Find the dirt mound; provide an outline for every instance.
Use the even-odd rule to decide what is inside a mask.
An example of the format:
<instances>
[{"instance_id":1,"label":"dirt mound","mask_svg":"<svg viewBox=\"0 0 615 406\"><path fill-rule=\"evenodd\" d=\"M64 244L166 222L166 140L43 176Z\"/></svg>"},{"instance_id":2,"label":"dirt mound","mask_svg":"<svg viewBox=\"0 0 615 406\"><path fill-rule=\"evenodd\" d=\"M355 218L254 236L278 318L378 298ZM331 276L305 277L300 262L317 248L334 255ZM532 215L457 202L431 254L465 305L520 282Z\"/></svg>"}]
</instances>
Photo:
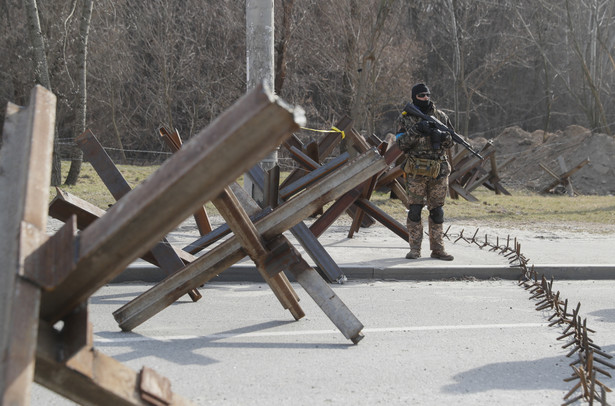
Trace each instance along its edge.
<instances>
[{"instance_id":1,"label":"dirt mound","mask_svg":"<svg viewBox=\"0 0 615 406\"><path fill-rule=\"evenodd\" d=\"M604 134L594 133L585 128L574 125L555 133L544 133L544 131L536 131L529 133L518 127L507 128L493 140L496 150L497 165L502 165L510 159L515 158L511 162L502 167L498 171L505 186L540 191L554 181L554 178L538 165L541 164L560 176L563 172L557 160L561 156L564 160L568 171L588 158L591 161L571 176L573 187L576 193L590 195L615 195L615 137ZM485 140L473 139L475 145L484 145ZM563 187L556 187L555 192L564 192Z\"/></svg>"}]
</instances>

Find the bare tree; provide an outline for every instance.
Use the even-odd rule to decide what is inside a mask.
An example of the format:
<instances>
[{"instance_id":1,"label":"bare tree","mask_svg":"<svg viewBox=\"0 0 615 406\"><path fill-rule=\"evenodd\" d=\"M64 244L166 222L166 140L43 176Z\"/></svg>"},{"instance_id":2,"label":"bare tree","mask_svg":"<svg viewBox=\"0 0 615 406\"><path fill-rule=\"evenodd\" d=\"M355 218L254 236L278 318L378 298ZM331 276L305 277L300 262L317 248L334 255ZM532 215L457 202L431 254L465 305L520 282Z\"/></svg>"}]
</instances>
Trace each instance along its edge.
<instances>
[{"instance_id":1,"label":"bare tree","mask_svg":"<svg viewBox=\"0 0 615 406\"><path fill-rule=\"evenodd\" d=\"M601 99L601 93L599 89L600 83L600 78L598 75L598 69L599 61L597 52L598 48L598 38L600 26L612 18L612 13L605 13L605 11L612 11L612 1L589 0L576 5L577 6L584 6L584 12L573 10L569 0L565 0L566 18L574 53L582 70L585 81L589 88L589 95L586 99L583 105L592 128L605 131L610 134L609 128ZM582 49L581 43L584 39L578 31L578 18L583 16L587 17L589 28L589 38L586 38L587 47L586 50Z\"/></svg>"},{"instance_id":2,"label":"bare tree","mask_svg":"<svg viewBox=\"0 0 615 406\"><path fill-rule=\"evenodd\" d=\"M37 82L52 92L52 89L47 60L44 40L42 32L39 15L38 5L36 0L25 0L27 15L29 26L29 30L33 51L34 70ZM55 186L61 184L61 165L59 157L57 153L58 149L57 135L54 139L54 149L52 161L52 168L50 185Z\"/></svg>"},{"instance_id":3,"label":"bare tree","mask_svg":"<svg viewBox=\"0 0 615 406\"><path fill-rule=\"evenodd\" d=\"M79 100L77 104L78 113L75 122L75 134L80 134L86 129L87 109L87 67L88 39L90 27L93 5L93 0L83 0L80 26L79 41L79 53L77 58L79 65ZM81 168L83 156L81 150L78 150L76 154L72 157L71 164L65 183L69 185L75 185L77 181Z\"/></svg>"},{"instance_id":4,"label":"bare tree","mask_svg":"<svg viewBox=\"0 0 615 406\"><path fill-rule=\"evenodd\" d=\"M554 86L555 79L561 86L559 99L562 91L568 94L572 103L571 108L583 112L590 127L610 133L604 100L611 94L612 84L607 78L609 71L613 69L612 58L607 48L599 45L615 40L613 28L613 3L608 1L591 0L574 3L567 1L563 4L543 0L535 4L538 8L536 15L525 16L522 9L517 9L516 14L526 33L528 41L538 50L542 60L545 78L548 118L551 118L553 95L559 91ZM578 115L569 112L569 117L574 117Z\"/></svg>"},{"instance_id":5,"label":"bare tree","mask_svg":"<svg viewBox=\"0 0 615 406\"><path fill-rule=\"evenodd\" d=\"M448 98L452 99L452 121L461 133L468 135L472 118L481 120L479 109L483 103L493 104L494 100L488 95L487 90L492 85L491 81L517 56L518 48L511 38L504 34L510 25L505 12L508 8L504 5L500 6L494 4L489 7L482 3L478 3L467 0L443 0L435 2L420 3L416 12L423 16L417 19L414 29L414 34L428 43L431 55L424 67L426 74L435 84L437 101ZM438 78L433 74L439 71L431 68L439 65L445 69Z\"/></svg>"},{"instance_id":6,"label":"bare tree","mask_svg":"<svg viewBox=\"0 0 615 406\"><path fill-rule=\"evenodd\" d=\"M331 125L345 115L351 115L356 129L368 132L384 132L390 129L403 101L409 93L412 83L411 79L415 60L420 59L420 52L404 34L400 35L402 22L400 13L391 13L403 2L378 0L360 1L354 0L332 1L322 1L307 0L295 3L293 15L292 38L288 45L288 72L282 96L305 107L309 122L315 127Z\"/></svg>"},{"instance_id":7,"label":"bare tree","mask_svg":"<svg viewBox=\"0 0 615 406\"><path fill-rule=\"evenodd\" d=\"M460 0L277 0L276 5L276 92L285 100L305 107L309 127L328 128L346 114L351 115L358 130L381 135L391 130L396 116L410 96L411 85L421 80L431 85L438 106L448 108L460 133L492 137L511 124L548 131L576 123L607 132L615 121L615 54L615 3L611 0L506 0L495 2ZM58 95L56 169L59 177L59 157L71 159L63 145L85 127L83 117L114 159L147 162L167 155L155 132L159 125L172 126L188 139L245 92L245 19L243 2L211 0L98 0L92 10L89 35L84 37L79 18L70 18L73 7L82 11L86 1L48 2L0 0L3 23L0 27L0 102L12 101L25 104L34 78ZM22 38L30 33L32 46L23 47ZM300 137L318 137L315 133L301 133ZM78 156L70 167L78 169Z\"/></svg>"},{"instance_id":8,"label":"bare tree","mask_svg":"<svg viewBox=\"0 0 615 406\"><path fill-rule=\"evenodd\" d=\"M382 47L387 45L388 38L381 44L381 38L390 13L397 2L392 0L381 0L377 6L376 16L370 27L364 27L368 30L363 53L359 58L358 65L357 74L355 78L356 83L354 87L355 91L350 111L353 118L354 118L356 127L360 129L366 129L370 132L373 132L373 126L369 125L370 121L368 111L369 106L368 99L375 91L375 83L377 79L376 70L379 61L377 59Z\"/></svg>"},{"instance_id":9,"label":"bare tree","mask_svg":"<svg viewBox=\"0 0 615 406\"><path fill-rule=\"evenodd\" d=\"M276 15L281 14L281 24L276 21L276 29L278 24L280 25L278 36L280 36L275 46L276 57L275 60L275 81L274 90L276 94L280 94L282 88L286 77L287 57L287 50L291 35L292 13L293 12L294 0L281 0L277 3L281 3L281 13L277 12Z\"/></svg>"}]
</instances>

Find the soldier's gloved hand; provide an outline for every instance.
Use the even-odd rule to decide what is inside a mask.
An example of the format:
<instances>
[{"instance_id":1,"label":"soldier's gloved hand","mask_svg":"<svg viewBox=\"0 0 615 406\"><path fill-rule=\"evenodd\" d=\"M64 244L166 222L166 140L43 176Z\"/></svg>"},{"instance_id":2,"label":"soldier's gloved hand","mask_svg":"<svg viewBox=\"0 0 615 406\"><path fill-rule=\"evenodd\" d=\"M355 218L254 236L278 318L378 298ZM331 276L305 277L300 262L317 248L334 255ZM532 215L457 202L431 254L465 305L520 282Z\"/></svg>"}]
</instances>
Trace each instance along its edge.
<instances>
[{"instance_id":1,"label":"soldier's gloved hand","mask_svg":"<svg viewBox=\"0 0 615 406\"><path fill-rule=\"evenodd\" d=\"M442 131L438 130L440 134L440 142L444 142L451 141L452 139L452 137L450 133L446 131Z\"/></svg>"},{"instance_id":2,"label":"soldier's gloved hand","mask_svg":"<svg viewBox=\"0 0 615 406\"><path fill-rule=\"evenodd\" d=\"M434 129L433 125L434 124L426 120L422 120L416 124L416 129L424 136L430 136Z\"/></svg>"}]
</instances>

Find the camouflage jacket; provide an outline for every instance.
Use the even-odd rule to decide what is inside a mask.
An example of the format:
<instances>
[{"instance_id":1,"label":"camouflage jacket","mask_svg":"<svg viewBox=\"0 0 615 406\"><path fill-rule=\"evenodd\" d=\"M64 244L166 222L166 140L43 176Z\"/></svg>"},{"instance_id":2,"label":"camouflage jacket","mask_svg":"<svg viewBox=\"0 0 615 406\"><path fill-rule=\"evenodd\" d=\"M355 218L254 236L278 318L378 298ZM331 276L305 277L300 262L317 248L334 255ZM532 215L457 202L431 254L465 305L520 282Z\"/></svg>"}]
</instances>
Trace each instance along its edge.
<instances>
[{"instance_id":1,"label":"camouflage jacket","mask_svg":"<svg viewBox=\"0 0 615 406\"><path fill-rule=\"evenodd\" d=\"M453 142L450 136L442 141L439 149L433 149L430 137L418 131L417 126L418 122L423 119L410 115L406 115L401 113L397 121L398 134L402 133L397 139L398 146L404 153L406 157L419 158L437 160L441 162L441 166L438 178L448 176L451 172L451 167L448 161L446 150L453 146ZM435 108L435 105L428 114L434 117L453 130L452 125L447 115L443 112Z\"/></svg>"},{"instance_id":2,"label":"camouflage jacket","mask_svg":"<svg viewBox=\"0 0 615 406\"><path fill-rule=\"evenodd\" d=\"M417 126L418 122L423 119L410 115L406 115L401 113L397 121L398 134L402 133L397 139L398 146L407 156L437 160L446 160L446 150L453 146L453 140L449 137L442 141L439 149L435 150L433 149L430 137L418 131ZM452 125L447 115L434 107L428 114L434 117L453 130Z\"/></svg>"}]
</instances>

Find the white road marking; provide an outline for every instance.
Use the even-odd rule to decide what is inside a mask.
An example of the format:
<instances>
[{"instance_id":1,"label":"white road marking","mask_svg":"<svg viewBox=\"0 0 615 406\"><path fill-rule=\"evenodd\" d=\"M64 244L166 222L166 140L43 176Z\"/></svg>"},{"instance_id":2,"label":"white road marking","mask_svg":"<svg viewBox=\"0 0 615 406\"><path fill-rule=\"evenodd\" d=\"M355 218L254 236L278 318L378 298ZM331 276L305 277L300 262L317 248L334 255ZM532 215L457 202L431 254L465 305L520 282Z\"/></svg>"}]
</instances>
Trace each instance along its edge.
<instances>
[{"instance_id":1,"label":"white road marking","mask_svg":"<svg viewBox=\"0 0 615 406\"><path fill-rule=\"evenodd\" d=\"M201 336L197 335L141 336L129 337L95 338L94 343L104 344L115 343L130 343L135 342L158 341L166 342L198 339L213 340L231 338L270 337L312 335L341 334L339 330L333 329L328 330L311 330L268 332L232 333L213 334ZM446 325L424 326L395 327L367 328L363 329L362 333L366 334L373 333L406 332L459 330L496 329L531 328L535 328L547 326L547 323L518 323L514 324L487 324L465 325Z\"/></svg>"}]
</instances>

